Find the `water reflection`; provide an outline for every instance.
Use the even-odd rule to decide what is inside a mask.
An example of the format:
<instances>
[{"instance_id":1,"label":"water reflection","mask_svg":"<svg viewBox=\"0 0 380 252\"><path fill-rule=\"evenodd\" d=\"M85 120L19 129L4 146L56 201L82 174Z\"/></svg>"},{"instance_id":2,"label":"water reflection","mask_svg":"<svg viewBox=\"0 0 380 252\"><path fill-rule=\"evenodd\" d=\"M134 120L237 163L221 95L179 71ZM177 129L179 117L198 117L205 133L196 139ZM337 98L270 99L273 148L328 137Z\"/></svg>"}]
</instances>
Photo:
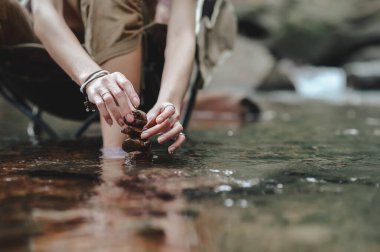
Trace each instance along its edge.
<instances>
[{"instance_id":1,"label":"water reflection","mask_svg":"<svg viewBox=\"0 0 380 252\"><path fill-rule=\"evenodd\" d=\"M145 251L150 247L155 248L155 251L169 251L165 248L177 248L183 250L197 245L199 240L194 224L181 214L186 208L186 203L180 196L178 191L165 188L164 182L176 175L172 173L163 174L155 172L143 173L135 172L131 174L125 173L124 159L117 160L101 160L101 174L99 179L103 182L93 188L94 194L87 200L82 203L81 209L72 212L72 219L81 219L86 221L76 227L61 231L55 234L53 239L44 236L33 239L33 247L42 251L47 249L72 251L84 249L89 250L106 250L111 247L121 251ZM54 218L46 218L50 215L44 215L48 222L53 222Z\"/></svg>"},{"instance_id":2,"label":"water reflection","mask_svg":"<svg viewBox=\"0 0 380 252\"><path fill-rule=\"evenodd\" d=\"M17 141L0 150L0 250L11 248L27 251L83 251L87 250L120 251L252 251L252 247L260 251L312 251L321 250L348 251L357 246L367 251L378 251L380 238L379 234L380 218L380 165L378 137L374 137L375 119L380 117L380 110L376 107L331 106L324 104L306 103L301 106L280 103L276 105L267 105L268 111L276 111L277 116L257 124L233 129L219 125L212 130L192 131L187 146L172 157L166 154L165 148L154 148L154 158L148 162L131 163L121 159L99 159L100 140L94 137L77 141L46 142L39 146ZM355 117L346 115L349 110L355 110ZM282 114L288 114L289 120L284 120ZM358 134L353 134L351 129L357 130Z\"/></svg>"},{"instance_id":3,"label":"water reflection","mask_svg":"<svg viewBox=\"0 0 380 252\"><path fill-rule=\"evenodd\" d=\"M182 189L188 185L180 179L185 173L158 165L147 170L147 166L125 164L125 159L104 159L97 163L92 160L70 160L70 155L66 160L58 159L54 161L47 161L43 156L33 160L25 160L20 167L15 167L12 163L4 164L2 171L8 174L2 173L8 186L2 190L18 194L18 199L14 199L9 195L2 195L1 204L3 209L9 204L19 216L23 206L11 204L16 200L25 204L28 210L24 214L22 223L33 223L28 230L19 226L15 229L20 233L9 240L11 234L7 234L9 245L19 245L19 241L25 240L24 248L40 251L65 251L106 250L113 248L118 251L185 251L191 251L196 248L207 246L207 240L210 236L204 236L201 232L207 232L207 225L202 224L207 218L198 223L199 211L188 203L182 195ZM3 216L7 214L8 220L2 224L10 226L9 215L3 211ZM6 236L1 235L1 242L5 241ZM20 193L15 187L21 186Z\"/></svg>"}]
</instances>

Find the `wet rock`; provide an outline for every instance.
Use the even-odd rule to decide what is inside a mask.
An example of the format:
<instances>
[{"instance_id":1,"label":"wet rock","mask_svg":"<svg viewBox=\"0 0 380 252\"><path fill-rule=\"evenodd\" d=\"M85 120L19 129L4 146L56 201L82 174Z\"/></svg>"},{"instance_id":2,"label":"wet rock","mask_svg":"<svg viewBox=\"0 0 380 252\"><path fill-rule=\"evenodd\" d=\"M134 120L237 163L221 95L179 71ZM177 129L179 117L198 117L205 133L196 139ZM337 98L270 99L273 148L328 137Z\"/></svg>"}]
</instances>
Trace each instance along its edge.
<instances>
[{"instance_id":1,"label":"wet rock","mask_svg":"<svg viewBox=\"0 0 380 252\"><path fill-rule=\"evenodd\" d=\"M295 87L294 84L289 77L289 75L281 70L278 64L276 64L268 74L266 77L262 82L257 88L258 91L267 91L280 90L295 91Z\"/></svg>"},{"instance_id":2,"label":"wet rock","mask_svg":"<svg viewBox=\"0 0 380 252\"><path fill-rule=\"evenodd\" d=\"M140 236L146 239L147 239L158 242L163 241L165 238L165 232L162 228L148 224L140 228L137 233Z\"/></svg>"},{"instance_id":3,"label":"wet rock","mask_svg":"<svg viewBox=\"0 0 380 252\"><path fill-rule=\"evenodd\" d=\"M127 125L121 132L127 135L125 140L122 145L123 150L129 154L129 158L135 160L140 159L144 159L150 157L151 155L145 153L150 153L151 142L149 140L141 139L141 133L143 128L147 122L147 118L146 113L140 110L133 111L134 120L132 123L125 121Z\"/></svg>"},{"instance_id":4,"label":"wet rock","mask_svg":"<svg viewBox=\"0 0 380 252\"><path fill-rule=\"evenodd\" d=\"M374 60L376 61L360 62L356 62L348 64L345 67L347 74L347 85L353 88L363 90L367 90L380 89L380 60Z\"/></svg>"},{"instance_id":5,"label":"wet rock","mask_svg":"<svg viewBox=\"0 0 380 252\"><path fill-rule=\"evenodd\" d=\"M172 194L168 192L155 192L154 196L157 198L158 198L164 201L171 201L175 199L175 196Z\"/></svg>"},{"instance_id":6,"label":"wet rock","mask_svg":"<svg viewBox=\"0 0 380 252\"><path fill-rule=\"evenodd\" d=\"M134 152L140 152L147 151L150 147L150 142L144 141L141 139L139 139L127 138L123 143L122 147L124 151L125 151L132 154Z\"/></svg>"},{"instance_id":7,"label":"wet rock","mask_svg":"<svg viewBox=\"0 0 380 252\"><path fill-rule=\"evenodd\" d=\"M200 213L198 213L200 212L194 209L185 209L181 211L180 212L179 214L190 219L194 219L198 217Z\"/></svg>"},{"instance_id":8,"label":"wet rock","mask_svg":"<svg viewBox=\"0 0 380 252\"><path fill-rule=\"evenodd\" d=\"M152 155L153 156L151 152L147 152L144 150L142 151L133 151L129 153L128 154L129 159L134 160L141 160L139 161L147 160L147 161L152 159Z\"/></svg>"},{"instance_id":9,"label":"wet rock","mask_svg":"<svg viewBox=\"0 0 380 252\"><path fill-rule=\"evenodd\" d=\"M349 73L347 77L347 85L352 88L362 90L380 90L380 76L375 75L373 76L365 76L357 75L353 73Z\"/></svg>"},{"instance_id":10,"label":"wet rock","mask_svg":"<svg viewBox=\"0 0 380 252\"><path fill-rule=\"evenodd\" d=\"M375 0L354 0L340 1L318 0L290 0L268 1L255 1L251 0L239 5L238 11L240 27L243 34L255 38L263 38L265 43L278 58L290 58L298 62L305 62L320 65L338 66L348 61L352 55L363 49L380 43L380 32L378 28L380 23L380 2Z\"/></svg>"},{"instance_id":11,"label":"wet rock","mask_svg":"<svg viewBox=\"0 0 380 252\"><path fill-rule=\"evenodd\" d=\"M150 210L149 210L148 214L151 216L158 218L163 218L167 216L167 212L161 210L157 210L154 209Z\"/></svg>"}]
</instances>

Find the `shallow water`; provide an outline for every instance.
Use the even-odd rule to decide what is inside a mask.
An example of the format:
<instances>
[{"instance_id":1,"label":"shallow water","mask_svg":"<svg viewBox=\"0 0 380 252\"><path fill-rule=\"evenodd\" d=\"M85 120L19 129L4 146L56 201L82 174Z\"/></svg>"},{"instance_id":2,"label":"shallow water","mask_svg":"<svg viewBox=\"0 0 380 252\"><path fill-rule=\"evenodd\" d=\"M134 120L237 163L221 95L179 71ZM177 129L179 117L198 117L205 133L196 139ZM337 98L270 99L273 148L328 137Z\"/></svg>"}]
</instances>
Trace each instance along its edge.
<instances>
[{"instance_id":1,"label":"shallow water","mask_svg":"<svg viewBox=\"0 0 380 252\"><path fill-rule=\"evenodd\" d=\"M321 102L301 101L297 103L279 102L263 102L264 112L259 123L244 125L229 123L194 122L188 135L190 139L184 148L172 157L168 156L162 148L154 147L155 156L152 163L125 164L124 160L103 160L99 158L99 138L44 143L33 147L27 140L24 130L26 123L18 114L2 105L0 113L1 128L0 157L0 250L29 251L240 251L380 251L380 106L354 105L329 105ZM69 135L73 126L56 123L64 136Z\"/></svg>"}]
</instances>

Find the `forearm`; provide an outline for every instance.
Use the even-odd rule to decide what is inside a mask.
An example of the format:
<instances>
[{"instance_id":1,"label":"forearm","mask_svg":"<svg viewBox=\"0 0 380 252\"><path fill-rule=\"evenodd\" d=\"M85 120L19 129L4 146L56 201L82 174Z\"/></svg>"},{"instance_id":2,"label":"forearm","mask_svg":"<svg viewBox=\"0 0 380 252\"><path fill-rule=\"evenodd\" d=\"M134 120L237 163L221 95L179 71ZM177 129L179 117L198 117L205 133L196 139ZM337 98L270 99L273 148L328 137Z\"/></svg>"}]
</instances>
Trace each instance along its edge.
<instances>
[{"instance_id":1,"label":"forearm","mask_svg":"<svg viewBox=\"0 0 380 252\"><path fill-rule=\"evenodd\" d=\"M188 36L177 37L167 48L166 51L166 58L162 80L160 92L158 100L162 102L168 101L173 103L178 106L180 106L185 95L188 87L189 81L191 74L193 64L195 52L195 41L194 37Z\"/></svg>"},{"instance_id":2,"label":"forearm","mask_svg":"<svg viewBox=\"0 0 380 252\"><path fill-rule=\"evenodd\" d=\"M66 24L62 16L53 4L49 1L43 1L39 0L39 3L33 5L34 24L34 29L36 34L43 44L51 56L57 63L76 83L81 84L92 73L100 69L100 68L91 58L82 47L78 40L70 29Z\"/></svg>"},{"instance_id":3,"label":"forearm","mask_svg":"<svg viewBox=\"0 0 380 252\"><path fill-rule=\"evenodd\" d=\"M174 104L179 108L186 93L188 86L194 60L195 52L195 1L187 0L173 0L168 30L167 43L165 54L165 64L158 101L159 102L170 102Z\"/></svg>"}]
</instances>

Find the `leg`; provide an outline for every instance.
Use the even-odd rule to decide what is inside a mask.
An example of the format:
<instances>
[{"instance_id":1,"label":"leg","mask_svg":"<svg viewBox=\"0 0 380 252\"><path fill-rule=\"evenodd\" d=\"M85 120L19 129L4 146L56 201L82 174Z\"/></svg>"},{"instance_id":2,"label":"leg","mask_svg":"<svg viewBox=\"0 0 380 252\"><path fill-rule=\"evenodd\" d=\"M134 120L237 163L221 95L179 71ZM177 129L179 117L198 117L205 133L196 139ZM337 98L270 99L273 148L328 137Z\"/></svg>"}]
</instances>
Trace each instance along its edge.
<instances>
[{"instance_id":1,"label":"leg","mask_svg":"<svg viewBox=\"0 0 380 252\"><path fill-rule=\"evenodd\" d=\"M141 63L141 47L138 47L137 49L127 54L113 58L109 60L102 65L103 68L111 72L120 72L123 74L132 82L136 92L140 92L140 85ZM126 136L121 132L121 127L115 122L111 127L101 118L101 123L103 142L103 148L120 148Z\"/></svg>"},{"instance_id":2,"label":"leg","mask_svg":"<svg viewBox=\"0 0 380 252\"><path fill-rule=\"evenodd\" d=\"M15 0L1 0L0 3L0 48L2 47L11 46L23 43L37 42L36 36L34 34L31 24L31 18L28 12Z\"/></svg>"},{"instance_id":3,"label":"leg","mask_svg":"<svg viewBox=\"0 0 380 252\"><path fill-rule=\"evenodd\" d=\"M136 92L140 92L140 85L141 63L142 58L141 53L141 33L143 26L143 21L141 5L141 0L110 0L106 1L102 0L81 0L80 3L82 19L85 27L85 47L97 63L110 72L120 72L126 76L133 84ZM111 127L101 118L103 142L103 148L121 148L125 135L121 133L121 128L115 123Z\"/></svg>"}]
</instances>

